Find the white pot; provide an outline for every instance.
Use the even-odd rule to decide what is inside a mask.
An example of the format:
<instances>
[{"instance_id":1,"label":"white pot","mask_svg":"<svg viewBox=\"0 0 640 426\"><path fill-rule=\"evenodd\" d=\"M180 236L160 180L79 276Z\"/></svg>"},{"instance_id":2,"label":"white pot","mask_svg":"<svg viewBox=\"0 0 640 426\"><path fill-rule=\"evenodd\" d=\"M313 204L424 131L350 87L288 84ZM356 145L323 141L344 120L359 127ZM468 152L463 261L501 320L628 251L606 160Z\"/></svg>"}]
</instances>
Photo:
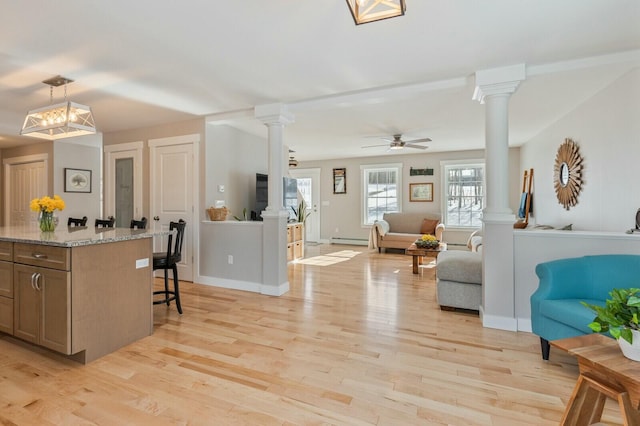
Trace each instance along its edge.
<instances>
[{"instance_id":1,"label":"white pot","mask_svg":"<svg viewBox=\"0 0 640 426\"><path fill-rule=\"evenodd\" d=\"M631 329L633 337L633 343L629 344L625 339L621 338L617 339L620 347L624 356L628 358L636 361L640 361L640 331Z\"/></svg>"}]
</instances>

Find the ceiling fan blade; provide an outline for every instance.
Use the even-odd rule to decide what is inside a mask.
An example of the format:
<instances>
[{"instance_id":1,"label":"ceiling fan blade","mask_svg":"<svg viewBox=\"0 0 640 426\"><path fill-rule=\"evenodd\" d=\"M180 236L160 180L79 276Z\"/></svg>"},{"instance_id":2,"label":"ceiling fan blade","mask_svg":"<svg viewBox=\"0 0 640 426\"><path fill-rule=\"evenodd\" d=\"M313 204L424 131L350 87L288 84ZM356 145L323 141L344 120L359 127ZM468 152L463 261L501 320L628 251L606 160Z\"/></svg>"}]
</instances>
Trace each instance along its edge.
<instances>
[{"instance_id":1,"label":"ceiling fan blade","mask_svg":"<svg viewBox=\"0 0 640 426\"><path fill-rule=\"evenodd\" d=\"M410 143L411 144L415 143L430 142L433 140L429 138L420 138L422 139L417 139L409 141L406 141L406 143Z\"/></svg>"},{"instance_id":2,"label":"ceiling fan blade","mask_svg":"<svg viewBox=\"0 0 640 426\"><path fill-rule=\"evenodd\" d=\"M416 145L412 143L406 143L405 142L404 147L408 147L412 148L419 149L423 150L428 149L428 146L418 145Z\"/></svg>"},{"instance_id":3,"label":"ceiling fan blade","mask_svg":"<svg viewBox=\"0 0 640 426\"><path fill-rule=\"evenodd\" d=\"M360 148L370 148L374 147L389 146L389 144L376 144L378 145L373 145L363 146Z\"/></svg>"}]
</instances>

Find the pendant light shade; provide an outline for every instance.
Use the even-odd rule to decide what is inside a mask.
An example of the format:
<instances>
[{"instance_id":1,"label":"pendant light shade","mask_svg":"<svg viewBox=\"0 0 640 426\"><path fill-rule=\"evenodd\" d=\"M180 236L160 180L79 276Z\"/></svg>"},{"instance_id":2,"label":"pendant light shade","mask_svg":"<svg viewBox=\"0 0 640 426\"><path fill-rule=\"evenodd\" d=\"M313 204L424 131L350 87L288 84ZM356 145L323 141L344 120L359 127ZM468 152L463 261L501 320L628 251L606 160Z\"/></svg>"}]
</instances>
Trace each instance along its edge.
<instances>
[{"instance_id":1,"label":"pendant light shade","mask_svg":"<svg viewBox=\"0 0 640 426\"><path fill-rule=\"evenodd\" d=\"M29 111L25 119L20 133L21 135L30 136L51 140L79 136L96 133L96 129L92 112L90 107L66 100L66 85L73 81L63 77L58 76L42 82L51 86L51 104L47 106ZM65 85L65 102L53 104L53 88L63 84Z\"/></svg>"},{"instance_id":2,"label":"pendant light shade","mask_svg":"<svg viewBox=\"0 0 640 426\"><path fill-rule=\"evenodd\" d=\"M406 8L405 0L346 0L356 25L404 15Z\"/></svg>"}]
</instances>

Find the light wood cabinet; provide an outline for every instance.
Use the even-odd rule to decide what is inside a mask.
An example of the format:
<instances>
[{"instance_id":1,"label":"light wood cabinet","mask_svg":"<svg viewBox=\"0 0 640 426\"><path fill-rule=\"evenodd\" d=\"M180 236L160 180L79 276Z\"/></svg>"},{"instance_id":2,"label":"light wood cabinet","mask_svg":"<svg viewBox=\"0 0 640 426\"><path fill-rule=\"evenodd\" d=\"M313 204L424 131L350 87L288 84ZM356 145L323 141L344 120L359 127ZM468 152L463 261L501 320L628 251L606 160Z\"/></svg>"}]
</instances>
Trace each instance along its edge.
<instances>
[{"instance_id":1,"label":"light wood cabinet","mask_svg":"<svg viewBox=\"0 0 640 426\"><path fill-rule=\"evenodd\" d=\"M67 269L70 249L55 247L38 246L26 244L15 244L14 257L15 262L13 267L14 281L14 336L68 355L71 354L71 332L70 325L71 311L70 294L71 274ZM35 263L52 266L58 269L31 265Z\"/></svg>"},{"instance_id":2,"label":"light wood cabinet","mask_svg":"<svg viewBox=\"0 0 640 426\"><path fill-rule=\"evenodd\" d=\"M0 242L0 331L13 335L13 299L14 295L12 254L13 244L5 242Z\"/></svg>"},{"instance_id":3,"label":"light wood cabinet","mask_svg":"<svg viewBox=\"0 0 640 426\"><path fill-rule=\"evenodd\" d=\"M0 241L0 331L30 343L51 349L81 363L87 363L153 333L152 292L153 288L152 255L153 251L151 234L138 234L126 235L127 229L113 230L113 240L105 242L105 235L101 233L97 243L90 242L95 235L92 228L87 236L87 243L70 245L49 245L38 241L39 233L32 239L34 243L26 243L22 232L12 241ZM62 240L69 237L62 231L58 236ZM71 242L79 239L75 233Z\"/></svg>"},{"instance_id":4,"label":"light wood cabinet","mask_svg":"<svg viewBox=\"0 0 640 426\"><path fill-rule=\"evenodd\" d=\"M292 224L287 224L287 261L297 260L304 257L304 225L301 223L296 223Z\"/></svg>"},{"instance_id":5,"label":"light wood cabinet","mask_svg":"<svg viewBox=\"0 0 640 426\"><path fill-rule=\"evenodd\" d=\"M70 323L70 273L66 271L61 271L18 264L14 264L14 283L15 287L14 306L14 335L19 338L54 350L66 354L71 354Z\"/></svg>"}]
</instances>

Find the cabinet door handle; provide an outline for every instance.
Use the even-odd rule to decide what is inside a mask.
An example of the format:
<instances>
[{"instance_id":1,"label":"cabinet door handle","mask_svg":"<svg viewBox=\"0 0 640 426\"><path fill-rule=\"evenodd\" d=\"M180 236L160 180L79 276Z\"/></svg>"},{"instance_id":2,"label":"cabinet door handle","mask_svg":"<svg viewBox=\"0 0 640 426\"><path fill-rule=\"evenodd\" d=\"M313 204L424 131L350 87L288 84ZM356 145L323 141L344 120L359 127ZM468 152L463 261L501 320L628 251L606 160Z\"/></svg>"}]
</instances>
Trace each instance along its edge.
<instances>
[{"instance_id":1,"label":"cabinet door handle","mask_svg":"<svg viewBox=\"0 0 640 426\"><path fill-rule=\"evenodd\" d=\"M36 289L35 284L35 277L37 273L33 272L35 273L32 273L31 280L31 285L34 290Z\"/></svg>"},{"instance_id":2,"label":"cabinet door handle","mask_svg":"<svg viewBox=\"0 0 640 426\"><path fill-rule=\"evenodd\" d=\"M36 258L37 259L46 259L48 258L46 254L38 253L32 253L32 257Z\"/></svg>"},{"instance_id":3,"label":"cabinet door handle","mask_svg":"<svg viewBox=\"0 0 640 426\"><path fill-rule=\"evenodd\" d=\"M39 286L38 281L40 279L41 275L40 273L37 273L35 277L35 286L36 290L41 291L41 287Z\"/></svg>"}]
</instances>

